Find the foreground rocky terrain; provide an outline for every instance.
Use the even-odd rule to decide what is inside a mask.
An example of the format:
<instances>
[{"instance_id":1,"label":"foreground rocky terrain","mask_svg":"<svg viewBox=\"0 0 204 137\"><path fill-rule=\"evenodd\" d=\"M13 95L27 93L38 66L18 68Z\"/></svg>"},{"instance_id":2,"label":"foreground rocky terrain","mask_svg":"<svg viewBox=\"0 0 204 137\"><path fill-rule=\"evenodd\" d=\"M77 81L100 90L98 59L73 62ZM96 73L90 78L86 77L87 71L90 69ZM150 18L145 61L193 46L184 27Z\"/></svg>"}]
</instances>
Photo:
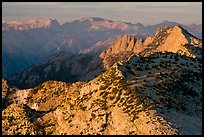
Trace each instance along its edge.
<instances>
[{"instance_id":1,"label":"foreground rocky terrain","mask_svg":"<svg viewBox=\"0 0 204 137\"><path fill-rule=\"evenodd\" d=\"M69 83L53 80L46 81L32 88L20 90L16 88L14 92L9 95L10 104L5 107L2 112L2 133L13 135L19 134L52 135L67 135L71 134L78 135L82 134L85 135L91 134L100 135L114 134L135 135L202 135L202 41L192 35L179 26L174 27L159 29L156 34L152 37L147 38L146 42L142 41L139 43L149 43L147 44L141 44L142 52L137 52L130 50L135 48L140 44L133 42L136 40L130 36L126 35L121 38L124 40L118 40L99 55L103 61L102 65L106 66L106 71L86 82L79 82ZM8 88L3 79L4 90Z\"/></svg>"}]
</instances>

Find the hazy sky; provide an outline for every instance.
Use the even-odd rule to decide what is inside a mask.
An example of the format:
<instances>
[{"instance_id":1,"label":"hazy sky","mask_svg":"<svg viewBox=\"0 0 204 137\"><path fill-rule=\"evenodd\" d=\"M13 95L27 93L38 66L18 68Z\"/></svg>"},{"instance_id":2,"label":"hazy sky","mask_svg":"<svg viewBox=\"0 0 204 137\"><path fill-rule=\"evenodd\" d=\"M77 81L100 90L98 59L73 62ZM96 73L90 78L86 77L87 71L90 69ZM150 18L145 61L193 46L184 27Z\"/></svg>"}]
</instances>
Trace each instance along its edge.
<instances>
[{"instance_id":1,"label":"hazy sky","mask_svg":"<svg viewBox=\"0 0 204 137\"><path fill-rule=\"evenodd\" d=\"M164 21L164 20L173 21L187 25L192 23L201 24L202 22L202 2L66 2L8 2L2 2L2 13L3 19L24 19L33 17L36 18L52 18L56 19L61 23L68 22L85 17L99 17L116 21L121 21L135 23L139 22L145 25L150 25L158 23Z\"/></svg>"}]
</instances>

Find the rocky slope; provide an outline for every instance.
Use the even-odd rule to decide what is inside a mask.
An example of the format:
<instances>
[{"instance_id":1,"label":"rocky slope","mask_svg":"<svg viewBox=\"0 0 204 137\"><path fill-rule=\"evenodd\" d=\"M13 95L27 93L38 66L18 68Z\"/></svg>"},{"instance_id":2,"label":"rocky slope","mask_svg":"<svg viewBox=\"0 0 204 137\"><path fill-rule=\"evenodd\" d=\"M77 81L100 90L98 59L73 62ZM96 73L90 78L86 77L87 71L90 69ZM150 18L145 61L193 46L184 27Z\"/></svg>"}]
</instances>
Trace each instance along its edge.
<instances>
[{"instance_id":1,"label":"rocky slope","mask_svg":"<svg viewBox=\"0 0 204 137\"><path fill-rule=\"evenodd\" d=\"M176 26L174 27L170 29L164 30L160 29L156 32L161 33L165 33L163 34L168 35L165 40L161 41L163 43L158 43L160 44L157 48L157 50L162 52L169 51L175 53L179 51L180 50L185 52L186 50L186 54L189 56L194 56L189 54L188 49L185 48L185 45L194 45L196 47L202 48L202 41L186 31L186 30L179 26ZM162 36L160 35L156 35L157 39L155 37L154 40L157 41L158 41L158 38L162 38Z\"/></svg>"},{"instance_id":2,"label":"rocky slope","mask_svg":"<svg viewBox=\"0 0 204 137\"><path fill-rule=\"evenodd\" d=\"M2 109L4 109L8 106L13 103L12 99L11 98L12 94L16 93L14 92L19 88L14 87L13 85L3 78L2 79Z\"/></svg>"},{"instance_id":3,"label":"rocky slope","mask_svg":"<svg viewBox=\"0 0 204 137\"><path fill-rule=\"evenodd\" d=\"M56 135L75 134L132 134L140 135L149 134L202 134L202 84L202 63L196 58L188 57L184 55L172 53L164 53L158 52L146 57L133 55L124 63L119 62L115 64L102 74L96 78L86 83L79 82L71 84L55 81L48 81L30 90L25 102L20 102L11 105L2 112L3 134L52 134ZM24 124L20 121L14 119L19 115L26 116ZM17 110L12 116L9 113L13 107ZM11 121L6 122L11 116L15 117ZM28 126L33 128L26 129Z\"/></svg>"},{"instance_id":4,"label":"rocky slope","mask_svg":"<svg viewBox=\"0 0 204 137\"><path fill-rule=\"evenodd\" d=\"M81 82L69 83L51 80L43 83L33 88L21 90L17 89L12 94L8 96L11 102L2 112L2 134L12 134L10 135L21 134L50 135L81 135L79 134L87 135L92 134L99 135L109 135L122 134L127 135L131 134L136 135L195 135L202 135L202 41L198 39L179 26L173 27L166 27L159 29L153 37L149 37L145 40L140 42L144 50L138 53L133 50L137 44L137 40L133 37L125 35L100 55L101 59L112 59L110 65L105 72L87 82ZM70 60L71 64L75 66L71 71L76 72L97 63L102 64L102 60L97 57L94 63L92 59L88 59L86 55L74 56L75 60ZM73 57L62 52L57 56L52 57L46 62L53 63L60 63L61 58L70 59ZM53 66L66 66L66 62L62 64ZM52 72L60 68L53 67L53 71L46 70ZM80 63L88 66L80 66ZM78 60L75 65L73 61ZM89 73L85 72L82 76ZM89 72L95 72L94 69ZM93 69L97 68L96 65Z\"/></svg>"},{"instance_id":5,"label":"rocky slope","mask_svg":"<svg viewBox=\"0 0 204 137\"><path fill-rule=\"evenodd\" d=\"M60 52L58 53L53 55L43 62L35 65L15 75L10 79L9 80L12 84L22 89L29 88L36 86L48 80L57 80L66 82L87 81L88 81L94 78L103 72L104 70L102 63L102 60L99 58L83 54L81 55L76 55L70 54L66 52Z\"/></svg>"}]
</instances>

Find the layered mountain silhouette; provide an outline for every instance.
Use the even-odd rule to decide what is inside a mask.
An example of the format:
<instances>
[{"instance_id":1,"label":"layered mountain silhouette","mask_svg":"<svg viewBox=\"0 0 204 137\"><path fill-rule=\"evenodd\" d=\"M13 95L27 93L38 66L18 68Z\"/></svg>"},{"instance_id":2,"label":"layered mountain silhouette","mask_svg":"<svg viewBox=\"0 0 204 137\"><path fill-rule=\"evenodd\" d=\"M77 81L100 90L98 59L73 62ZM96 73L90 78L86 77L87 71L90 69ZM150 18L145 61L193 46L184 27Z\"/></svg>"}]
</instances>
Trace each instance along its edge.
<instances>
[{"instance_id":1,"label":"layered mountain silhouette","mask_svg":"<svg viewBox=\"0 0 204 137\"><path fill-rule=\"evenodd\" d=\"M100 53L97 57L85 55L73 55L66 52L61 52L54 55L44 62L27 69L20 73L12 77L10 80L15 85L21 88L27 88L35 86L47 80L58 80L66 82L85 81L91 80L96 76L100 74L106 69L110 67L115 63L119 61L126 61L130 56L135 54L138 55L147 56L156 52L170 52L184 54L187 56L201 58L202 49L202 41L186 31L182 27L178 26L172 27L164 27L158 29L153 37L148 37L144 39L137 39L132 36L128 35L124 35L116 40L114 44L110 45L107 49Z\"/></svg>"},{"instance_id":2,"label":"layered mountain silhouette","mask_svg":"<svg viewBox=\"0 0 204 137\"><path fill-rule=\"evenodd\" d=\"M2 103L4 107L2 109L2 134L11 135L71 135L116 135L120 134L127 135L202 135L202 40L198 38L181 25L165 26L156 29L155 33L145 37L133 31L140 30L146 27L140 24L135 25L130 23L116 22L95 17L93 18L86 17L60 26L61 31L42 27L33 29L33 36L27 29L23 30L6 30L3 34L5 39L7 34L12 32L14 38L26 36L31 38L38 43L36 33L48 35L44 37L48 40L53 36L49 32L56 33L56 37L52 38L48 45L41 48L35 47L26 55L20 58L25 58L36 54L37 49L43 54L45 50L49 51L38 58L38 63L16 74L8 79L2 79ZM86 45L81 38L87 39L90 35L90 44ZM55 41L64 42L64 47L58 47L60 44ZM85 46L81 47L74 42L82 42ZM6 61L5 57L12 58L4 51L4 61ZM95 37L99 37L108 34L100 39L91 40ZM80 34L76 40L74 35ZM162 24L170 24L167 21ZM65 38L65 34L71 34ZM78 24L81 28L76 28ZM15 51L7 50L11 53ZM24 49L28 49L30 45Z\"/></svg>"},{"instance_id":3,"label":"layered mountain silhouette","mask_svg":"<svg viewBox=\"0 0 204 137\"><path fill-rule=\"evenodd\" d=\"M87 81L92 79L100 74L104 71L102 63L102 59L88 55L84 54L80 55L75 55L67 53L62 51L52 56L47 60L39 64L33 66L19 73L10 79L9 79L12 84L15 85L20 88L28 88L36 86L42 83L47 80L57 80L66 82Z\"/></svg>"},{"instance_id":4,"label":"layered mountain silhouette","mask_svg":"<svg viewBox=\"0 0 204 137\"><path fill-rule=\"evenodd\" d=\"M133 52L125 61L117 61L103 73L95 78L87 82L82 82L68 83L50 80L43 83L36 87L24 90L17 90L15 94L19 95L15 99L19 101L8 106L2 113L3 134L29 134L46 135L86 134L104 135L109 134L142 135L146 134L159 135L163 134L174 135L187 135L202 134L202 64L199 56L187 54L191 50L184 50L184 53L176 52L160 51L159 47L167 42L169 38L176 31L181 33L176 36L183 36L184 31L179 25L168 29L170 34L166 35L165 42L161 41L160 45L151 45L152 52L143 51L138 54ZM61 57L65 56L61 52L56 60L54 55L49 61L54 63L58 62ZM202 42L197 45L193 45L196 49L198 54L202 47ZM158 29L154 37L160 36L160 33L167 29ZM120 39L123 40L134 39L126 35ZM180 49L181 43L174 40L174 44L178 42L178 52ZM19 99L26 94L26 102ZM127 51L129 43L125 43ZM184 44L190 44L186 41L184 40ZM186 33L185 36L192 36ZM108 56L113 56L116 52ZM113 47L117 44L112 44ZM106 54L105 58L109 55ZM12 115L12 119L10 118L13 111Z\"/></svg>"},{"instance_id":5,"label":"layered mountain silhouette","mask_svg":"<svg viewBox=\"0 0 204 137\"><path fill-rule=\"evenodd\" d=\"M49 19L37 18L31 18L33 19L21 20L3 20L2 23L2 29L3 31L8 30L26 30L40 28L44 28L59 29L60 25L57 20L53 19Z\"/></svg>"},{"instance_id":6,"label":"layered mountain silhouette","mask_svg":"<svg viewBox=\"0 0 204 137\"><path fill-rule=\"evenodd\" d=\"M15 20L11 21L5 20L2 21L2 45L3 57L3 77L7 78L12 76L14 73L18 73L24 69L41 62L45 60L50 56L61 51L66 51L73 54L87 53L91 55L95 55L101 52L106 49L105 43L109 41L111 39L115 39L119 36L126 34L130 35L134 35L137 39L141 38L144 39L148 35L153 35L158 27L161 27L166 25L171 26L176 25L180 25L195 35L196 37L201 38L202 36L202 25L198 25L192 24L188 26L173 22L163 22L155 25L149 26L145 26L140 23L134 24L124 22L114 21L109 20L96 17L84 17L84 18L70 22L67 22L61 25L54 19L30 19L22 21Z\"/></svg>"}]
</instances>

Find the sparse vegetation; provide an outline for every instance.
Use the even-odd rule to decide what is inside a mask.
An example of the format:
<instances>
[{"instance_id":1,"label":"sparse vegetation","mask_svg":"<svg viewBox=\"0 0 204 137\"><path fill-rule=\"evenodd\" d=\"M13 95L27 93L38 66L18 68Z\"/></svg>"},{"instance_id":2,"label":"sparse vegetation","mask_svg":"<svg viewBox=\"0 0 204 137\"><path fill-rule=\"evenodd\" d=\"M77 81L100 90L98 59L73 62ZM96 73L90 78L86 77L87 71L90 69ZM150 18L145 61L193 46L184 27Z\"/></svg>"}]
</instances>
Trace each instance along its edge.
<instances>
[{"instance_id":1,"label":"sparse vegetation","mask_svg":"<svg viewBox=\"0 0 204 137\"><path fill-rule=\"evenodd\" d=\"M201 118L202 91L201 93L202 69L202 64L198 60L187 57L187 53L182 55L169 52L156 52L156 48L165 41L162 37L162 35L168 35L166 31L161 31L161 36L154 37L158 40L151 43L149 49L145 50L146 54L140 54L132 56L127 60L127 54L116 55L107 57L105 61L109 61L104 66L109 67L106 71L99 76L88 82L77 82L68 84L64 82L54 81L50 80L43 83L38 86L31 89L27 99L28 108L33 108L32 113L20 104L16 103L8 106L2 112L2 125L4 133L19 134L36 134L40 135L53 134L105 134L111 132L111 130L117 131L117 133L136 134L139 129L132 131L136 126L147 126L146 131L149 126L155 126L156 131L164 133L177 133L170 130L174 129L168 123L168 114L176 112L177 116L181 113L190 117L194 116ZM161 116L166 116L167 119L161 121ZM125 60L120 62L112 64L122 58ZM152 129L149 133L156 134ZM33 120L33 114L36 114L36 118ZM118 129L117 125L121 127L120 130L113 130ZM14 98L17 102L19 98ZM129 56L134 53L128 53ZM122 123L128 123L123 125ZM109 126L112 128L107 128Z\"/></svg>"}]
</instances>

